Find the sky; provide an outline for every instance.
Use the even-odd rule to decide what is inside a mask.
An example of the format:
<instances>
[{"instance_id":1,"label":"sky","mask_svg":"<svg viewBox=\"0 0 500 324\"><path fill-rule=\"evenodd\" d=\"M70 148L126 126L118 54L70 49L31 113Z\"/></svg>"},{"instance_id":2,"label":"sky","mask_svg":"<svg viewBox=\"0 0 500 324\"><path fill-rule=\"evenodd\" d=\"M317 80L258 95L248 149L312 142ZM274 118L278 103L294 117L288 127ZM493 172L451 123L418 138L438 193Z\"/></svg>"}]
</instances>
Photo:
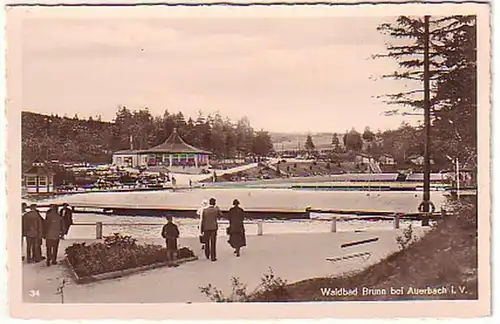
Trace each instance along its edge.
<instances>
[{"instance_id":1,"label":"sky","mask_svg":"<svg viewBox=\"0 0 500 324\"><path fill-rule=\"evenodd\" d=\"M206 114L217 111L233 120L247 116L254 128L275 132L342 132L353 127L361 131L366 127L383 130L398 127L402 121L416 121L407 117L388 117L383 115L384 110L393 109L376 96L407 89L408 85L401 81L381 80L380 76L398 69L396 63L389 59L371 59L372 54L384 53L387 36L382 35L375 29L379 24L394 19L390 17L290 17L204 18L184 17L158 18L124 17L107 19L74 16L47 18L28 17L23 19L20 37L22 44L22 94L23 110L42 113L84 117L101 115L103 120L112 120L119 106L125 105L132 110L147 107L154 116L162 115L166 108L171 112L182 111L185 116L195 118L200 110Z\"/></svg>"}]
</instances>

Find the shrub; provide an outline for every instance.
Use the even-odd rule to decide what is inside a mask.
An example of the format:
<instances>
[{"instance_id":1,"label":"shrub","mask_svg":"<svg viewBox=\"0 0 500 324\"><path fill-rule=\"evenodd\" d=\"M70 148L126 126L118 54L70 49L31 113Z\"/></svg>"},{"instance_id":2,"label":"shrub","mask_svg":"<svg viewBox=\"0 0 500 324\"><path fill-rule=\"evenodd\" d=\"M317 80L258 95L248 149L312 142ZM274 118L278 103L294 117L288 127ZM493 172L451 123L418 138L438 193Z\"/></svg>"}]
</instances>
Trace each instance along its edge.
<instances>
[{"instance_id":1,"label":"shrub","mask_svg":"<svg viewBox=\"0 0 500 324\"><path fill-rule=\"evenodd\" d=\"M128 247L135 246L136 244L136 239L134 239L130 236L126 235L122 235L118 233L115 233L112 235L104 237L104 244L108 247L115 246Z\"/></svg>"},{"instance_id":2,"label":"shrub","mask_svg":"<svg viewBox=\"0 0 500 324\"><path fill-rule=\"evenodd\" d=\"M160 245L148 244L141 245L136 243L136 240L129 236L122 236L116 233L110 236L104 238L104 243L93 243L89 245L85 243L76 243L66 248L65 252L68 260L78 276L83 277L144 266L168 261L165 247ZM179 259L193 257L194 253L189 249L185 247L179 249L178 254Z\"/></svg>"},{"instance_id":3,"label":"shrub","mask_svg":"<svg viewBox=\"0 0 500 324\"><path fill-rule=\"evenodd\" d=\"M231 277L231 284L232 290L230 296L225 296L223 292L210 284L204 287L200 287L200 291L203 293L213 301L216 302L245 302L249 300L249 297L246 292L246 285L240 282L239 278L235 277Z\"/></svg>"},{"instance_id":4,"label":"shrub","mask_svg":"<svg viewBox=\"0 0 500 324\"><path fill-rule=\"evenodd\" d=\"M453 217L456 217L458 223L462 229L477 229L477 215L476 204L462 201L449 201L447 207L453 211Z\"/></svg>"},{"instance_id":5,"label":"shrub","mask_svg":"<svg viewBox=\"0 0 500 324\"><path fill-rule=\"evenodd\" d=\"M395 238L399 246L400 250L403 250L407 248L413 243L417 241L418 239L415 234L414 236L413 234L413 230L412 225L411 223L407 228L403 230L403 236L399 235Z\"/></svg>"},{"instance_id":6,"label":"shrub","mask_svg":"<svg viewBox=\"0 0 500 324\"><path fill-rule=\"evenodd\" d=\"M268 272L261 277L261 282L257 288L251 293L247 293L247 285L242 283L238 277L231 277L231 294L227 297L222 290L218 289L210 284L204 287L198 289L214 302L246 302L254 300L259 295L264 301L280 300L288 296L288 292L286 288L287 281L275 276L272 269L270 267Z\"/></svg>"}]
</instances>

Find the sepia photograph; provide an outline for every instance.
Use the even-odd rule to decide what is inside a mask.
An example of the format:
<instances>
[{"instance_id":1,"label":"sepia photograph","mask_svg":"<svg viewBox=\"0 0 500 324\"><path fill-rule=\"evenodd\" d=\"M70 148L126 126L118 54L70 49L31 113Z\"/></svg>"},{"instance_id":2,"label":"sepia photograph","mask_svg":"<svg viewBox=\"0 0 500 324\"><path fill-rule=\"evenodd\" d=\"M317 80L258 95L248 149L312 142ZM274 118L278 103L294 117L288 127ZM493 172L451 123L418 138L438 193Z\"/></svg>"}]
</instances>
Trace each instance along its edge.
<instances>
[{"instance_id":1,"label":"sepia photograph","mask_svg":"<svg viewBox=\"0 0 500 324\"><path fill-rule=\"evenodd\" d=\"M12 5L6 7L7 142L9 294L17 317L62 318L46 307L74 306L85 319L91 309L107 308L108 316L118 318L131 304L175 307L193 317L194 307L225 303L224 313L233 312L233 307L313 307L352 307L336 314L340 317L360 317L360 313L391 305L399 316L426 316L430 300L445 314L488 315L490 310L489 234L490 212L490 105L489 2L472 4L285 6L103 6L40 6ZM257 308L222 316L250 317ZM445 306L459 311L445 313Z\"/></svg>"}]
</instances>

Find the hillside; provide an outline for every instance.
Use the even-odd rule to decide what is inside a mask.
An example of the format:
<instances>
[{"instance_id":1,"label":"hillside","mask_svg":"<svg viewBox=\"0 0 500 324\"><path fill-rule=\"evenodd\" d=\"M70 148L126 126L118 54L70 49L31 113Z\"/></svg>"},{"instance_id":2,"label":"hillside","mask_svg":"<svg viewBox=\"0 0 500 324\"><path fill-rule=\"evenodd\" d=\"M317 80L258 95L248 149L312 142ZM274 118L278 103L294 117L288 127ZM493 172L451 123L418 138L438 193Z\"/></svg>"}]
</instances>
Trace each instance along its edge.
<instances>
[{"instance_id":1,"label":"hillside","mask_svg":"<svg viewBox=\"0 0 500 324\"><path fill-rule=\"evenodd\" d=\"M45 160L56 160L67 162L110 163L113 151L128 149L144 150L160 144L176 129L182 138L191 145L212 152L214 158L218 158L253 155L258 156L267 156L272 149L271 139L266 131L254 131L248 119L243 118L235 123L219 114L204 116L200 114L196 121L191 119L185 120L181 112L173 114L166 109L162 117L152 116L147 108L136 111L131 111L125 107L120 107L113 122L104 122L90 118L86 120L80 119L76 116L71 118L54 115L49 116L30 112L22 112L22 154L23 168L36 159Z\"/></svg>"},{"instance_id":2,"label":"hillside","mask_svg":"<svg viewBox=\"0 0 500 324\"><path fill-rule=\"evenodd\" d=\"M477 247L477 218L476 203L456 207L456 215L448 216L419 241L377 263L357 273L349 273L333 278L314 278L287 285L278 295L275 291L267 291L253 296L251 301L255 302L304 301L342 301L365 300L401 300L424 299L478 299L478 270ZM324 295L321 290L328 287L350 290L364 287L378 291L387 291L382 295L372 295L342 296ZM410 286L420 289L446 287L439 295L430 293L421 295L409 290ZM402 294L390 294L391 287L404 287Z\"/></svg>"},{"instance_id":3,"label":"hillside","mask_svg":"<svg viewBox=\"0 0 500 324\"><path fill-rule=\"evenodd\" d=\"M54 116L50 116L28 112L22 112L22 159L23 167L28 166L34 159L51 160L63 160L66 162L81 162L83 161L93 163L108 162L111 158L111 153L116 145L117 139L112 123L95 120L82 120L77 117L73 118Z\"/></svg>"}]
</instances>

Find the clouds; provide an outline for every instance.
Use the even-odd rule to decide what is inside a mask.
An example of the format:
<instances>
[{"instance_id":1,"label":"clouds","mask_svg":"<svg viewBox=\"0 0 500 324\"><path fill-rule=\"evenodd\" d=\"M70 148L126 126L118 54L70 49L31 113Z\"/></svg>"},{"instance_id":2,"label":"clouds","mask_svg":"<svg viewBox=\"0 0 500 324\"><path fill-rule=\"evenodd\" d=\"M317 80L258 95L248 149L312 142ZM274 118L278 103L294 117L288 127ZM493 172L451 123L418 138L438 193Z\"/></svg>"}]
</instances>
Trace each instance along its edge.
<instances>
[{"instance_id":1,"label":"clouds","mask_svg":"<svg viewBox=\"0 0 500 324\"><path fill-rule=\"evenodd\" d=\"M354 126L360 128L370 124L374 128L395 127L401 121L379 116L386 107L372 96L394 91L405 85L387 81L371 81L369 77L395 70L394 61L372 61L369 56L384 50L382 37L375 28L384 18L358 18L332 17L327 18L286 18L200 19L186 18L164 19L27 19L23 25L23 101L27 110L73 115L76 111L81 117L83 109L90 115L101 114L108 119L113 118L117 105L125 104L135 108L148 106L154 114L161 114L164 109L181 110L188 116L195 116L198 110L209 111L219 110L223 114L236 119L246 114L256 127L276 131L292 130L303 131L337 131Z\"/></svg>"}]
</instances>

